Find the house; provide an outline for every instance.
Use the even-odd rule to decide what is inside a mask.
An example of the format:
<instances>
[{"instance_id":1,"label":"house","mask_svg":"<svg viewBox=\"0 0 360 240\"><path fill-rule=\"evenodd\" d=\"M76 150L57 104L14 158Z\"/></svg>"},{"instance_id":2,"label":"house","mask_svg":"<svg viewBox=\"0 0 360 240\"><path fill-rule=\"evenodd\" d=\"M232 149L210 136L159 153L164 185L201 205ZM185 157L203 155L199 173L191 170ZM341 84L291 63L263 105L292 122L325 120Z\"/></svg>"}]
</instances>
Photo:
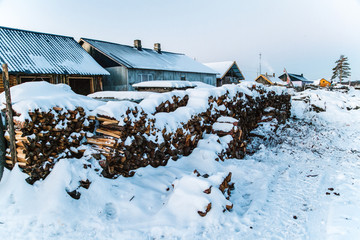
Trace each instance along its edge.
<instances>
[{"instance_id":1,"label":"house","mask_svg":"<svg viewBox=\"0 0 360 240\"><path fill-rule=\"evenodd\" d=\"M267 73L265 74L260 74L255 80L255 81L264 85L272 85L283 86L287 85L287 83L283 81L278 78L275 77L275 73L271 74L273 75L268 75Z\"/></svg>"},{"instance_id":2,"label":"house","mask_svg":"<svg viewBox=\"0 0 360 240\"><path fill-rule=\"evenodd\" d=\"M80 38L80 45L103 67L110 72L110 76L104 78L103 84L104 90L116 91L127 90L134 90L132 85L140 82L158 80L176 80L199 81L212 85L216 85L216 73L215 71L183 54L168 52L162 50L159 43L154 44L154 49L143 48L140 40L134 40L134 46L130 46L114 43L84 38Z\"/></svg>"},{"instance_id":3,"label":"house","mask_svg":"<svg viewBox=\"0 0 360 240\"><path fill-rule=\"evenodd\" d=\"M320 78L319 85L321 87L330 87L331 86L331 82L323 78L321 80Z\"/></svg>"},{"instance_id":4,"label":"house","mask_svg":"<svg viewBox=\"0 0 360 240\"><path fill-rule=\"evenodd\" d=\"M97 91L102 90L102 77L109 74L106 70L99 65L72 37L29 31L3 27L0 27L0 64L8 63L10 86L12 86L26 82L33 81L46 81L52 83L64 83L70 85L74 92L85 95ZM2 75L0 77L0 91L3 91Z\"/></svg>"},{"instance_id":5,"label":"house","mask_svg":"<svg viewBox=\"0 0 360 240\"><path fill-rule=\"evenodd\" d=\"M220 86L224 84L239 83L240 81L245 79L236 62L237 61L225 61L223 62L204 63L204 66L205 65L213 69L217 72L217 81L216 86Z\"/></svg>"},{"instance_id":6,"label":"house","mask_svg":"<svg viewBox=\"0 0 360 240\"><path fill-rule=\"evenodd\" d=\"M300 75L296 74L288 73L290 79L294 87L304 87L305 85L313 83L314 82L307 79L301 73ZM287 77L285 73L278 77L284 82L288 81L287 80Z\"/></svg>"}]
</instances>

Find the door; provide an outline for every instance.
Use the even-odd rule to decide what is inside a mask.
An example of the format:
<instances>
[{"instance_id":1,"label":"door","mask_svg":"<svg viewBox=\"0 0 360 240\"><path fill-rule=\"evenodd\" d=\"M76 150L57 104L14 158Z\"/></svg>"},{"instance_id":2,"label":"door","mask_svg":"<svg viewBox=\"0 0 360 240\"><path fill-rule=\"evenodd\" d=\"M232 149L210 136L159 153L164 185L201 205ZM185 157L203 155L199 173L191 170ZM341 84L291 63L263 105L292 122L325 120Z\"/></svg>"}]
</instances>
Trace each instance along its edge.
<instances>
[{"instance_id":1,"label":"door","mask_svg":"<svg viewBox=\"0 0 360 240\"><path fill-rule=\"evenodd\" d=\"M69 84L71 88L75 93L83 95L87 95L94 92L93 89L92 79L90 78L69 78Z\"/></svg>"}]
</instances>

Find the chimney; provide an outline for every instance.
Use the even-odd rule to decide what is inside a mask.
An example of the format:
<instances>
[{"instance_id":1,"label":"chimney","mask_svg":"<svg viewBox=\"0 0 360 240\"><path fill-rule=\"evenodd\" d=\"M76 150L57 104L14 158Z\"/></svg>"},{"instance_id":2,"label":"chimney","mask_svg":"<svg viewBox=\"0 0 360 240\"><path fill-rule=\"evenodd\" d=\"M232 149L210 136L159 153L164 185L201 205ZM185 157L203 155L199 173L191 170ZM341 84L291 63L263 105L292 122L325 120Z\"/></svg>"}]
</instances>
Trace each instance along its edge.
<instances>
[{"instance_id":1,"label":"chimney","mask_svg":"<svg viewBox=\"0 0 360 240\"><path fill-rule=\"evenodd\" d=\"M141 40L137 40L139 39L135 40L134 41L134 47L141 51L142 49Z\"/></svg>"},{"instance_id":2,"label":"chimney","mask_svg":"<svg viewBox=\"0 0 360 240\"><path fill-rule=\"evenodd\" d=\"M303 77L303 73L301 73L301 77Z\"/></svg>"},{"instance_id":3,"label":"chimney","mask_svg":"<svg viewBox=\"0 0 360 240\"><path fill-rule=\"evenodd\" d=\"M159 53L161 53L161 44L159 43L155 43L154 46L154 50Z\"/></svg>"}]
</instances>

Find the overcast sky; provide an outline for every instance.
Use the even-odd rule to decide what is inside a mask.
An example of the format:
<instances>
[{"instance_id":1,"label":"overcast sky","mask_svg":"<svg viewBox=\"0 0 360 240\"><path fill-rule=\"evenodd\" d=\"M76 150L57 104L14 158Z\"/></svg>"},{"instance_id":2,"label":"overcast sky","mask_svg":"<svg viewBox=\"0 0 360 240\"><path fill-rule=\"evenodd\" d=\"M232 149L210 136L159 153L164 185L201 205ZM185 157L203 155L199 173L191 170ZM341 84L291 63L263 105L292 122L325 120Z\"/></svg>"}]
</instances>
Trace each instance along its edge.
<instances>
[{"instance_id":1,"label":"overcast sky","mask_svg":"<svg viewBox=\"0 0 360 240\"><path fill-rule=\"evenodd\" d=\"M278 75L282 74L284 67L291 73L302 73L310 80L331 76L334 63L341 54L348 56L352 74L352 80L360 79L360 0L220 0L80 0L0 0L0 26L73 36L77 41L80 37L85 37L131 45L134 39L141 39L143 47L152 48L154 42L161 42L163 50L183 53L201 62L236 60L247 79L254 79L259 71L259 53L262 53L262 72L274 72Z\"/></svg>"}]
</instances>

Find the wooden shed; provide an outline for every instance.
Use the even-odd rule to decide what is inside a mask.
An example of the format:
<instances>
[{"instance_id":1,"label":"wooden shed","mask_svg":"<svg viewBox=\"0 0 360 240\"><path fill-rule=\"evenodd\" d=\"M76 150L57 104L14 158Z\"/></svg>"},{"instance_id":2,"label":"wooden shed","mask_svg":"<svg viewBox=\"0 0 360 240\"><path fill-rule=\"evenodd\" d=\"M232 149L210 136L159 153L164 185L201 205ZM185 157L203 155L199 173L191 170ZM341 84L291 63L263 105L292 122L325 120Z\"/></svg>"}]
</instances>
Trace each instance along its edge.
<instances>
[{"instance_id":1,"label":"wooden shed","mask_svg":"<svg viewBox=\"0 0 360 240\"><path fill-rule=\"evenodd\" d=\"M322 87L330 87L331 86L331 82L325 79L326 78L321 78L323 79L320 79L319 86Z\"/></svg>"},{"instance_id":2,"label":"wooden shed","mask_svg":"<svg viewBox=\"0 0 360 240\"><path fill-rule=\"evenodd\" d=\"M241 71L236 62L237 61L226 61L222 62L218 62L206 63L203 64L213 69L217 72L217 86L221 86L225 84L229 84L234 83L236 84L245 79L244 76Z\"/></svg>"},{"instance_id":3,"label":"wooden shed","mask_svg":"<svg viewBox=\"0 0 360 240\"><path fill-rule=\"evenodd\" d=\"M64 83L70 85L73 91L79 94L86 95L93 92L102 90L102 77L109 74L106 70L99 65L72 37L63 36L51 34L35 32L4 27L0 27L0 64L7 63L9 70L10 86L12 86L26 82L33 81L46 81L52 83ZM0 91L3 91L2 77L0 74Z\"/></svg>"},{"instance_id":4,"label":"wooden shed","mask_svg":"<svg viewBox=\"0 0 360 240\"><path fill-rule=\"evenodd\" d=\"M145 81L164 80L176 80L199 81L215 86L216 82L216 72L206 66L183 54L168 52L162 50L159 43L154 44L154 49L143 48L140 40L134 40L134 46L130 46L92 39L80 38L80 45L103 67L110 73L110 76L104 78L103 84L104 90L113 91L122 91L135 90L131 85Z\"/></svg>"},{"instance_id":5,"label":"wooden shed","mask_svg":"<svg viewBox=\"0 0 360 240\"><path fill-rule=\"evenodd\" d=\"M287 85L287 83L278 78L275 77L275 73L271 75L267 74L260 74L255 80L255 81L264 85L270 85L283 86Z\"/></svg>"}]
</instances>

